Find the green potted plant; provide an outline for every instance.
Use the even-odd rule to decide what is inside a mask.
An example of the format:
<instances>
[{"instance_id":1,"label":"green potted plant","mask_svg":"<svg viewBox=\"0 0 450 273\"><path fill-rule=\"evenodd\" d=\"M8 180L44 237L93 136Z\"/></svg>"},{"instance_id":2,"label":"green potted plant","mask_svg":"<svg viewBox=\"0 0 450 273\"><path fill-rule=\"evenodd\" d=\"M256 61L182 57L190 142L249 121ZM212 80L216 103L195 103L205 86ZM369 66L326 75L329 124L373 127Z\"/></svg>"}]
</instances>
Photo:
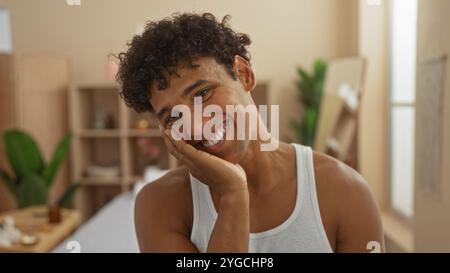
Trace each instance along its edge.
<instances>
[{"instance_id":1,"label":"green potted plant","mask_svg":"<svg viewBox=\"0 0 450 273\"><path fill-rule=\"evenodd\" d=\"M315 62L311 73L300 67L297 71L299 75L299 79L296 83L298 90L299 99L304 109L304 114L301 121L293 120L291 122L291 126L297 138L300 143L309 146L313 146L315 137L320 109L320 105L325 77L327 65L325 61L318 59Z\"/></svg>"},{"instance_id":2,"label":"green potted plant","mask_svg":"<svg viewBox=\"0 0 450 273\"><path fill-rule=\"evenodd\" d=\"M50 207L69 207L76 191L79 185L78 183L73 183L55 204L48 204L48 193L51 187L55 177L69 149L72 137L71 134L67 134L59 143L53 154L51 160L47 163L44 159L35 140L30 135L23 131L17 130L6 131L3 137L5 152L12 170L14 174L9 174L4 170L0 170L0 180L3 181L16 199L18 208L22 208L35 205L47 205Z\"/></svg>"}]
</instances>

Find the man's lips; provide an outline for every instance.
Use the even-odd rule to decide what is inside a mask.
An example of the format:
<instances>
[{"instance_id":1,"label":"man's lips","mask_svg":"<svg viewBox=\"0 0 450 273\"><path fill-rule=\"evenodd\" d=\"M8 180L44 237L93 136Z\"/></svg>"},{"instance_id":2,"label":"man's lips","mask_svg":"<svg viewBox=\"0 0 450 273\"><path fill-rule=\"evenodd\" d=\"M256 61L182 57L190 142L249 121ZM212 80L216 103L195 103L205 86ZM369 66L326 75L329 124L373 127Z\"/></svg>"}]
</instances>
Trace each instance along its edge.
<instances>
[{"instance_id":1,"label":"man's lips","mask_svg":"<svg viewBox=\"0 0 450 273\"><path fill-rule=\"evenodd\" d=\"M204 147L209 148L210 148L220 143L225 138L226 134L226 124L225 122L221 124L212 137L209 138L202 141L201 143Z\"/></svg>"},{"instance_id":2,"label":"man's lips","mask_svg":"<svg viewBox=\"0 0 450 273\"><path fill-rule=\"evenodd\" d=\"M198 149L208 152L212 153L217 151L225 142L225 141L227 134L227 120L225 119L220 125L216 126L215 127L215 132L211 132L207 135L204 135L202 140L198 141L192 141L191 144L192 145ZM233 124L229 124L230 127Z\"/></svg>"}]
</instances>

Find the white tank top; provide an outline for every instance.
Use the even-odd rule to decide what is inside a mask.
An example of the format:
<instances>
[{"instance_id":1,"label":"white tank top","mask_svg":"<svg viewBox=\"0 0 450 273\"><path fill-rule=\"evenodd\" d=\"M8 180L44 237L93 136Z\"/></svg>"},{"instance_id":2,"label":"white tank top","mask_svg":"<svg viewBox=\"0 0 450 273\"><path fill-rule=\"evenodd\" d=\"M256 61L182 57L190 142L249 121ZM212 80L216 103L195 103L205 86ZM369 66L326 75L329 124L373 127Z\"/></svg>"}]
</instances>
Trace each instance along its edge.
<instances>
[{"instance_id":1,"label":"white tank top","mask_svg":"<svg viewBox=\"0 0 450 273\"><path fill-rule=\"evenodd\" d=\"M296 152L297 178L297 194L295 208L289 217L280 225L269 230L257 233L251 233L249 240L249 252L253 253L276 252L287 252L291 253L300 252L333 252L328 240L321 218L317 197L314 174L312 150L309 147L293 144ZM200 252L206 252L210 236L217 218L217 212L215 208L209 188L206 184L202 183L190 174L193 205L193 223L191 235L191 240Z\"/></svg>"}]
</instances>

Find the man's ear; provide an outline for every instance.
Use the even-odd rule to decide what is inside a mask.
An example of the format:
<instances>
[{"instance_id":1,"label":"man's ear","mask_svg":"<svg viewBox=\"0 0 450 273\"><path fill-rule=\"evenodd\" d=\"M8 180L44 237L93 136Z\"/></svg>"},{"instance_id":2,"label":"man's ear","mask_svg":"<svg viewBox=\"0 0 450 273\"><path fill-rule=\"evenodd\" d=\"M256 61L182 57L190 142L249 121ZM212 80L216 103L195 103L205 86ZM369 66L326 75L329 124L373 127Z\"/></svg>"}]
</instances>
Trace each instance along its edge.
<instances>
[{"instance_id":1,"label":"man's ear","mask_svg":"<svg viewBox=\"0 0 450 273\"><path fill-rule=\"evenodd\" d=\"M242 57L238 55L235 55L234 62L234 70L237 77L240 80L244 87L246 91L250 92L251 91L255 88L256 84L256 80L255 75L250 65L247 60Z\"/></svg>"}]
</instances>

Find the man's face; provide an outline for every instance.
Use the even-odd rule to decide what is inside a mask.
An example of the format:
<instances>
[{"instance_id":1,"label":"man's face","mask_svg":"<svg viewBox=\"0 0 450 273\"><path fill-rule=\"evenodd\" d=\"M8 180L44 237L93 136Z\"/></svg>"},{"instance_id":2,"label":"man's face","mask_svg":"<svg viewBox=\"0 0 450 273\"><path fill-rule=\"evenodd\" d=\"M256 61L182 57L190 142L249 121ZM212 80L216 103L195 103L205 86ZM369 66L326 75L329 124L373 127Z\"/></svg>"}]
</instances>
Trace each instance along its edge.
<instances>
[{"instance_id":1,"label":"man's face","mask_svg":"<svg viewBox=\"0 0 450 273\"><path fill-rule=\"evenodd\" d=\"M247 151L249 144L248 137L244 140L237 140L236 136L237 128L236 123L237 119L232 117L233 122L223 126L230 117L226 112L226 105L240 105L245 106L253 104L250 94L244 87L240 79L234 80L224 66L217 63L213 57L202 57L192 61L199 67L193 68L186 66L182 66L177 69L177 73L179 77L175 75L165 75L169 86L163 90L158 90L156 82L150 87L151 97L150 101L157 115L161 125L165 129L169 129L181 117L172 117L171 112L172 108L177 105L186 105L191 111L191 128L184 129L191 132L192 139L186 141L196 148L217 156L230 162L237 163L243 158ZM220 126L212 128L212 132L218 136L223 135L222 139L218 141L207 140L203 133L203 127L208 120L215 117L202 117L202 125L194 128L194 97L201 97L202 109L209 105L216 105L223 111L218 118L223 122ZM235 134L233 140L224 139L229 126L233 126ZM199 140L194 140L194 136L201 136Z\"/></svg>"}]
</instances>

